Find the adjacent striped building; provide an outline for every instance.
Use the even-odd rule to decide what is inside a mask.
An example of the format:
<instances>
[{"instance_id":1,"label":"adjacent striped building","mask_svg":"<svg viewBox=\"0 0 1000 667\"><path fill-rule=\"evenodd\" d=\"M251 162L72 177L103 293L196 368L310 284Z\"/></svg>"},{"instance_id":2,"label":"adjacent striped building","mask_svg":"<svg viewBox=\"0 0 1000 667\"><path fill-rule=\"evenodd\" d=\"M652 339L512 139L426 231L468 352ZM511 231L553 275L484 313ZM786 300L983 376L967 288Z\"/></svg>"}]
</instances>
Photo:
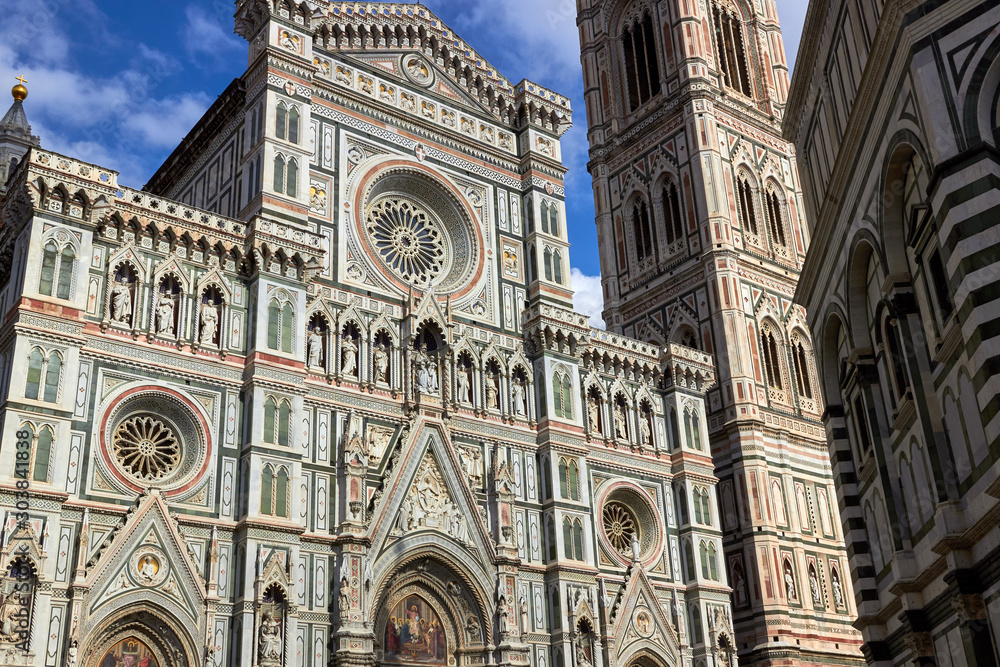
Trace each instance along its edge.
<instances>
[{"instance_id":1,"label":"adjacent striped building","mask_svg":"<svg viewBox=\"0 0 1000 667\"><path fill-rule=\"evenodd\" d=\"M998 237L998 95L1000 91L1000 7L995 1L901 2L817 0L810 3L785 117L784 138L796 142L804 199L813 239L795 298L809 311L827 406L824 419L830 443L866 658L875 665L998 665L996 624L1000 611L997 559L1000 485L1000 406Z\"/></svg>"}]
</instances>

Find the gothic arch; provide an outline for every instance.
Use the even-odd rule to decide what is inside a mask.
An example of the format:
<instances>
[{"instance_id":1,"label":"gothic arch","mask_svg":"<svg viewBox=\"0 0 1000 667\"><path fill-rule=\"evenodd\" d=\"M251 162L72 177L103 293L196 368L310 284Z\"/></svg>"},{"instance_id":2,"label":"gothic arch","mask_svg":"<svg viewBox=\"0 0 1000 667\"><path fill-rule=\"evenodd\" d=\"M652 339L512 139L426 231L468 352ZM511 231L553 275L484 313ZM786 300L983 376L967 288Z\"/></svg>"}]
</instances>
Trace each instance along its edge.
<instances>
[{"instance_id":1,"label":"gothic arch","mask_svg":"<svg viewBox=\"0 0 1000 667\"><path fill-rule=\"evenodd\" d=\"M905 129L896 133L888 143L881 185L881 196L879 200L879 231L882 249L886 259L885 270L887 274L909 274L907 234L908 223L904 209L907 203L906 194L907 166L914 161L918 168L930 165L920 140L911 130ZM926 193L920 192L921 203Z\"/></svg>"},{"instance_id":2,"label":"gothic arch","mask_svg":"<svg viewBox=\"0 0 1000 667\"><path fill-rule=\"evenodd\" d=\"M201 655L196 642L188 629L164 608L147 599L117 610L105 618L101 623L82 638L80 661L81 667L99 667L105 654L119 643L129 639L137 640L147 647L155 659L158 667L184 667L200 663Z\"/></svg>"}]
</instances>

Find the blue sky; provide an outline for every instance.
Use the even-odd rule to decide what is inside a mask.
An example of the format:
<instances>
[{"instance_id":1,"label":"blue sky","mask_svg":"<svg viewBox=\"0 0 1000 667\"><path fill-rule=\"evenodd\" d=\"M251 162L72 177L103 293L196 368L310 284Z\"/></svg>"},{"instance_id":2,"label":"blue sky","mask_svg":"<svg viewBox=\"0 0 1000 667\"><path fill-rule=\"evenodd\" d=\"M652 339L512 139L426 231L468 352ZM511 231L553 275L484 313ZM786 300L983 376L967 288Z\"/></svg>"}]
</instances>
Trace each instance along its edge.
<instances>
[{"instance_id":1,"label":"blue sky","mask_svg":"<svg viewBox=\"0 0 1000 667\"><path fill-rule=\"evenodd\" d=\"M0 0L0 86L23 72L30 92L25 108L33 128L47 148L121 171L123 184L140 188L215 99L246 67L246 43L233 33L233 3L222 0L203 0L196 2L140 2L76 0ZM575 125L563 138L563 154L567 167L567 206L577 310L594 316L601 311L599 268L587 158L586 131L574 0L423 0L427 6L513 82L526 78L573 98ZM806 0L777 0L789 62L793 62L806 9Z\"/></svg>"}]
</instances>

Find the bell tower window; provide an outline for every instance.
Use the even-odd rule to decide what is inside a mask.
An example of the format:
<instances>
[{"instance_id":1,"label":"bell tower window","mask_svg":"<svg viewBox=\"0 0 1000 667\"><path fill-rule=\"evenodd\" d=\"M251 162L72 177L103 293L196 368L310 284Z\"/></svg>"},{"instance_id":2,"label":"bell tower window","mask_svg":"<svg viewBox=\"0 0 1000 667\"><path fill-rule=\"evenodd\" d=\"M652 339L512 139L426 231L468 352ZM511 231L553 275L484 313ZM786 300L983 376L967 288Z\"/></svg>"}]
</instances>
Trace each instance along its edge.
<instances>
[{"instance_id":1,"label":"bell tower window","mask_svg":"<svg viewBox=\"0 0 1000 667\"><path fill-rule=\"evenodd\" d=\"M719 67L724 79L724 85L728 88L749 97L752 96L752 88L750 80L744 38L742 21L738 12L735 8L713 3L713 16Z\"/></svg>"},{"instance_id":2,"label":"bell tower window","mask_svg":"<svg viewBox=\"0 0 1000 667\"><path fill-rule=\"evenodd\" d=\"M622 31L622 38L626 86L630 112L634 111L660 93L660 80L652 18L648 12L644 12L641 18L627 23Z\"/></svg>"}]
</instances>

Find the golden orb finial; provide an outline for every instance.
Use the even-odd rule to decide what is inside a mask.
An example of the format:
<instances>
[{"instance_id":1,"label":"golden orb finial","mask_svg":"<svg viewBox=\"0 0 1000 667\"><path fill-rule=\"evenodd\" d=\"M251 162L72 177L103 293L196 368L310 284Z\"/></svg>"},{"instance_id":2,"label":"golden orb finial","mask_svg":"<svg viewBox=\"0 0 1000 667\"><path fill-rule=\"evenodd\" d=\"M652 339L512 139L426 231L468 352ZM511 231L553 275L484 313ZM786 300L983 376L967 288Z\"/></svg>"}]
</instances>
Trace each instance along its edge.
<instances>
[{"instance_id":1,"label":"golden orb finial","mask_svg":"<svg viewBox=\"0 0 1000 667\"><path fill-rule=\"evenodd\" d=\"M23 101L28 95L28 91L24 84L26 80L22 75L15 78L20 82L12 88L11 93L13 97L16 101Z\"/></svg>"}]
</instances>

